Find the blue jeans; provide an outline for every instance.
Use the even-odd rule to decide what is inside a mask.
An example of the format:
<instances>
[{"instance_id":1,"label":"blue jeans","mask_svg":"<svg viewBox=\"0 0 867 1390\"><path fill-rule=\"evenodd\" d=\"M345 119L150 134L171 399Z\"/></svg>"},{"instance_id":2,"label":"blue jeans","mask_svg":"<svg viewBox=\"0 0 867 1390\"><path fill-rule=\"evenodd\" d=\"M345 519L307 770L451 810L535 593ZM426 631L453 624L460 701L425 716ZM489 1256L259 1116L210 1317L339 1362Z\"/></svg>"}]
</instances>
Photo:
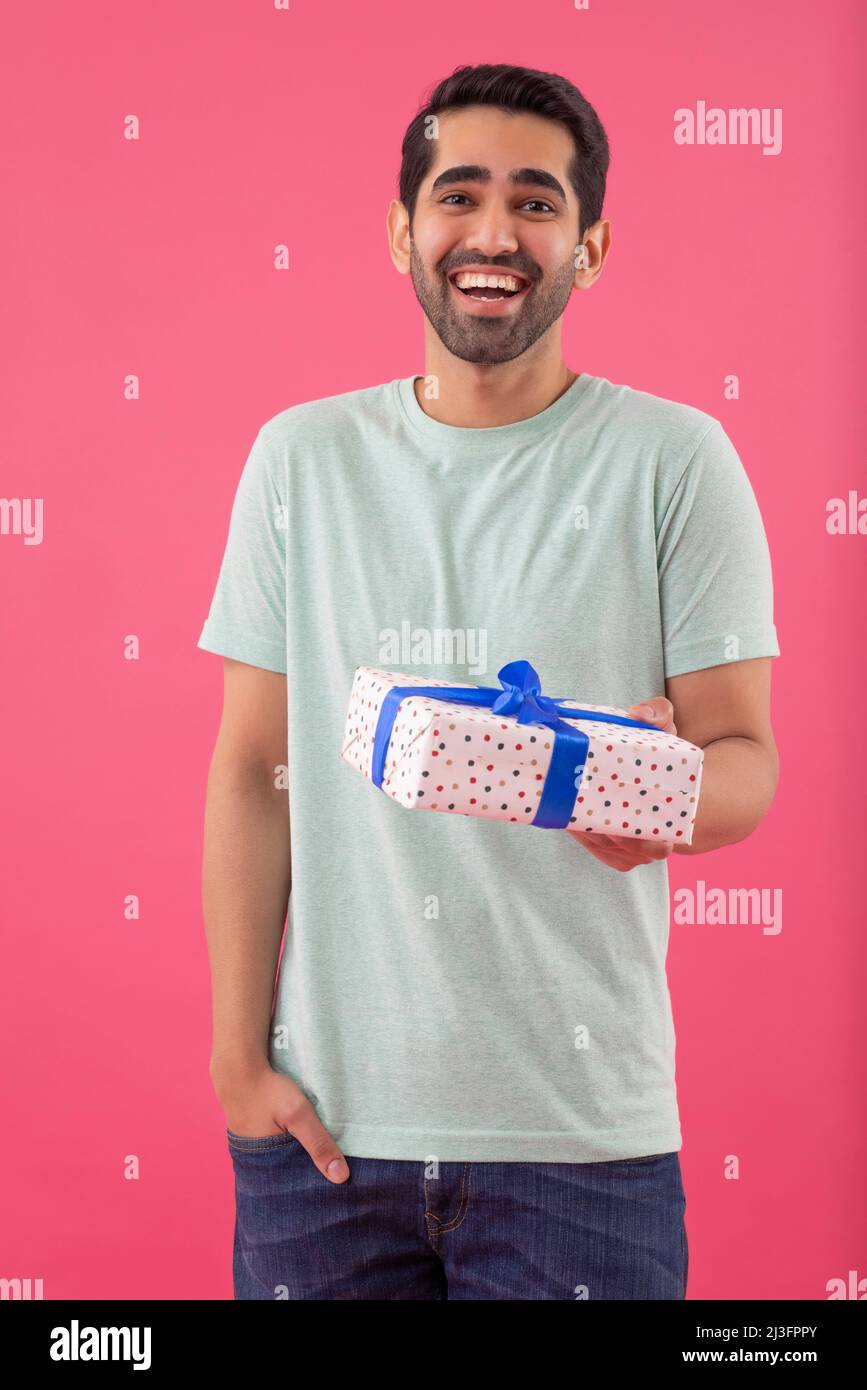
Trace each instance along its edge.
<instances>
[{"instance_id":1,"label":"blue jeans","mask_svg":"<svg viewBox=\"0 0 867 1390\"><path fill-rule=\"evenodd\" d=\"M240 1300L583 1300L684 1299L688 1269L688 1247L684 1222L685 1198L677 1152L625 1160L594 1162L444 1162L433 1178L423 1162L347 1156L351 1177L338 1186L325 1179L297 1139L286 1133L259 1139L226 1133L235 1175L236 1212L233 1257L234 1297Z\"/></svg>"}]
</instances>

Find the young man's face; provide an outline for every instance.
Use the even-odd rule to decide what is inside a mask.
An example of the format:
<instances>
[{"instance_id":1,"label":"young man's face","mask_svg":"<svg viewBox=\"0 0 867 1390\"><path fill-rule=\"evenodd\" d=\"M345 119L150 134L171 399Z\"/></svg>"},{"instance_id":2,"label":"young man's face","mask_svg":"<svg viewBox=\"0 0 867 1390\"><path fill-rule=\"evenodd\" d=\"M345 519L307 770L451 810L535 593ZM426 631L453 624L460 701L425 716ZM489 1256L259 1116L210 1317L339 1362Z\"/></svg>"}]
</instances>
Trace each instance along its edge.
<instances>
[{"instance_id":1,"label":"young man's face","mask_svg":"<svg viewBox=\"0 0 867 1390\"><path fill-rule=\"evenodd\" d=\"M536 115L506 113L492 107L475 106L440 116L432 167L419 189L411 229L410 272L419 302L446 349L459 359L482 364L504 363L525 353L563 314L575 282L575 258L579 237L579 207L567 171L575 149L567 129ZM509 296L502 288L460 290L454 282L455 274L467 267L520 276L520 291Z\"/></svg>"}]
</instances>

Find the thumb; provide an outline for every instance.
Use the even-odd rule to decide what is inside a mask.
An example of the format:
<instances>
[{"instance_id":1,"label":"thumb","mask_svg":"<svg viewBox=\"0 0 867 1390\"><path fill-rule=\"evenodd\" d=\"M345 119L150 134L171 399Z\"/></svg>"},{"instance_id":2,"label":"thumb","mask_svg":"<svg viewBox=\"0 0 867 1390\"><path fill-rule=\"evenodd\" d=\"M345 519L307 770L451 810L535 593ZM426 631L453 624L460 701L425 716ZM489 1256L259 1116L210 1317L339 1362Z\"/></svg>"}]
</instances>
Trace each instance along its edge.
<instances>
[{"instance_id":1,"label":"thumb","mask_svg":"<svg viewBox=\"0 0 867 1390\"><path fill-rule=\"evenodd\" d=\"M657 696L640 702L630 707L628 714L647 723L653 723L666 730L675 733L673 720L674 712L671 702L664 696Z\"/></svg>"},{"instance_id":2,"label":"thumb","mask_svg":"<svg viewBox=\"0 0 867 1390\"><path fill-rule=\"evenodd\" d=\"M345 1182L350 1176L349 1168L345 1157L334 1139L320 1121L311 1105L311 1113L297 1123L292 1132L308 1153L314 1164L329 1181L338 1184Z\"/></svg>"}]
</instances>

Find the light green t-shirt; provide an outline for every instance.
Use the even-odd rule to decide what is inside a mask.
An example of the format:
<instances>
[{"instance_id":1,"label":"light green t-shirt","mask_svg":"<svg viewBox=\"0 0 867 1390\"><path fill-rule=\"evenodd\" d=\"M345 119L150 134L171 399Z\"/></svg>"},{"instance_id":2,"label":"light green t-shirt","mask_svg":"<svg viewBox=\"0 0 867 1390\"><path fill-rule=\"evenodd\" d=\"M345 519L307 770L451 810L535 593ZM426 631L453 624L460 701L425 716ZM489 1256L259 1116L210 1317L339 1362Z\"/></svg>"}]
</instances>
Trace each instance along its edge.
<instances>
[{"instance_id":1,"label":"light green t-shirt","mask_svg":"<svg viewBox=\"0 0 867 1390\"><path fill-rule=\"evenodd\" d=\"M526 657L539 672L544 695L624 708L665 690L665 677L737 660L778 654L768 545L750 481L721 423L701 410L584 373L549 408L528 419L500 427L460 428L437 422L420 409L410 377L285 409L260 427L238 485L216 591L198 646L287 676L288 755L292 883L271 1040L271 1064L297 1081L346 1155L410 1160L591 1162L679 1150L682 1143L675 1084L675 1038L665 965L670 927L667 861L620 872L603 865L565 831L402 808L341 759L344 726L354 671L359 664L496 687L501 665Z\"/></svg>"}]
</instances>

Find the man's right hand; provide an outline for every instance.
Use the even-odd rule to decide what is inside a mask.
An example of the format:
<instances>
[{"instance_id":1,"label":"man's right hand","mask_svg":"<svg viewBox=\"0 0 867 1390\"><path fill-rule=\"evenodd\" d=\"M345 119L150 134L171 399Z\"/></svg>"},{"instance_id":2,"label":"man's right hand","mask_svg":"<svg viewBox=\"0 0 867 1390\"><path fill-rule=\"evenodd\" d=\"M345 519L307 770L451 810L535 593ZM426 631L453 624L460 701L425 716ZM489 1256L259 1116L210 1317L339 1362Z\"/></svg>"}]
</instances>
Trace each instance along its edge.
<instances>
[{"instance_id":1,"label":"man's right hand","mask_svg":"<svg viewBox=\"0 0 867 1390\"><path fill-rule=\"evenodd\" d=\"M274 1070L266 1061L254 1070L235 1070L229 1075L226 1069L211 1064L210 1073L215 1092L224 1112L228 1129L242 1137L266 1137L285 1132L291 1133L308 1153L314 1164L329 1181L340 1184L349 1178L348 1164L336 1142L320 1121L314 1107L299 1086L290 1078Z\"/></svg>"}]
</instances>

